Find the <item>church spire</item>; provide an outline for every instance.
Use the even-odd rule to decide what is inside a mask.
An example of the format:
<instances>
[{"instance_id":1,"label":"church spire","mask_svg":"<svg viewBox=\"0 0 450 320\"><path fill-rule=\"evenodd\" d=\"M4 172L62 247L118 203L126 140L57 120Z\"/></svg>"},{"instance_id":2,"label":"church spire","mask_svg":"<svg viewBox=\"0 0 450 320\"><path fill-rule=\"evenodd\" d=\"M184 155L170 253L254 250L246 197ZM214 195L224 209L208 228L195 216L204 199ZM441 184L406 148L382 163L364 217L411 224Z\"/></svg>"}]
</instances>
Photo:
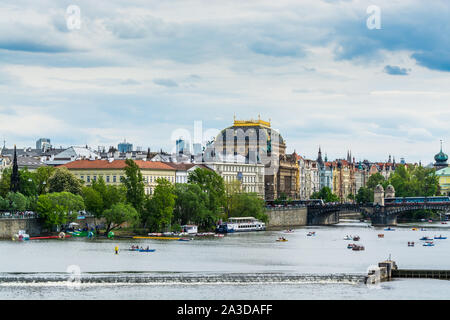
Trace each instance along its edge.
<instances>
[{"instance_id":1,"label":"church spire","mask_svg":"<svg viewBox=\"0 0 450 320\"><path fill-rule=\"evenodd\" d=\"M19 176L17 160L16 145L14 145L14 152L13 165L10 183L10 191L14 192L18 192L19 190Z\"/></svg>"}]
</instances>

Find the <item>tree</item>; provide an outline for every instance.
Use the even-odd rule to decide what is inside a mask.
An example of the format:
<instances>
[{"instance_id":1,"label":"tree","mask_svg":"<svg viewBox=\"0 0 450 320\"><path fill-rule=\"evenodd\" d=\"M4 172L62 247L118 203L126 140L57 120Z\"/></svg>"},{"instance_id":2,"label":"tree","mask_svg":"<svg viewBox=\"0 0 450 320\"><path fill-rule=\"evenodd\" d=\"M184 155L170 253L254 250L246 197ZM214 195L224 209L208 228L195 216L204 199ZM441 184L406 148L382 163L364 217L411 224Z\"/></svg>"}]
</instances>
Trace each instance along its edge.
<instances>
[{"instance_id":1,"label":"tree","mask_svg":"<svg viewBox=\"0 0 450 320\"><path fill-rule=\"evenodd\" d=\"M153 196L147 200L146 204L146 208L145 212L143 216L144 224L150 226L151 230L159 231L169 227L171 225L176 198L174 187L168 180L160 178L156 179L157 185L155 188Z\"/></svg>"},{"instance_id":2,"label":"tree","mask_svg":"<svg viewBox=\"0 0 450 320\"><path fill-rule=\"evenodd\" d=\"M37 188L35 179L35 175L26 168L24 169L19 170L19 192L28 197L32 196L35 197L37 196Z\"/></svg>"},{"instance_id":3,"label":"tree","mask_svg":"<svg viewBox=\"0 0 450 320\"><path fill-rule=\"evenodd\" d=\"M207 209L208 199L207 194L203 193L197 184L186 184L177 184L175 187L176 202L174 210L174 218L172 220L182 225L190 223L194 223L202 228L209 229L217 220L215 215L211 211Z\"/></svg>"},{"instance_id":4,"label":"tree","mask_svg":"<svg viewBox=\"0 0 450 320\"><path fill-rule=\"evenodd\" d=\"M75 218L78 212L85 209L83 198L79 195L77 195L67 192L54 193L44 194L39 196L36 206L36 211L44 221L44 223L47 227L51 227L57 225L65 224L69 221Z\"/></svg>"},{"instance_id":5,"label":"tree","mask_svg":"<svg viewBox=\"0 0 450 320\"><path fill-rule=\"evenodd\" d=\"M6 198L9 203L9 207L11 210L15 212L20 211L25 211L27 207L28 203L28 201L26 197L22 194L18 192L9 192Z\"/></svg>"},{"instance_id":6,"label":"tree","mask_svg":"<svg viewBox=\"0 0 450 320\"><path fill-rule=\"evenodd\" d=\"M407 167L401 164L391 176L387 182L393 186L396 192L396 197L430 196L434 196L438 194L439 190L439 178L436 176L434 168L425 168L421 166L411 166Z\"/></svg>"},{"instance_id":7,"label":"tree","mask_svg":"<svg viewBox=\"0 0 450 320\"><path fill-rule=\"evenodd\" d=\"M373 203L374 201L374 192L373 190L366 187L361 187L358 191L356 196L355 198L356 202L361 204L366 203Z\"/></svg>"},{"instance_id":8,"label":"tree","mask_svg":"<svg viewBox=\"0 0 450 320\"><path fill-rule=\"evenodd\" d=\"M321 199L325 202L339 202L339 197L333 193L329 187L324 187L318 192L314 192L310 197L310 199Z\"/></svg>"},{"instance_id":9,"label":"tree","mask_svg":"<svg viewBox=\"0 0 450 320\"><path fill-rule=\"evenodd\" d=\"M139 221L139 217L138 213L134 207L130 204L121 203L117 203L112 205L110 209L104 211L103 215L106 221L106 227L105 236L112 230L118 227L124 223L127 222L131 224L135 224Z\"/></svg>"},{"instance_id":10,"label":"tree","mask_svg":"<svg viewBox=\"0 0 450 320\"><path fill-rule=\"evenodd\" d=\"M370 189L374 190L375 188L378 184L382 184L385 188L386 185L387 187L386 180L381 174L382 173L377 172L377 173L371 175L368 179L366 186Z\"/></svg>"},{"instance_id":11,"label":"tree","mask_svg":"<svg viewBox=\"0 0 450 320\"><path fill-rule=\"evenodd\" d=\"M6 168L2 171L2 176L0 180L0 195L5 198L10 191L10 184L11 180L12 168L10 167Z\"/></svg>"},{"instance_id":12,"label":"tree","mask_svg":"<svg viewBox=\"0 0 450 320\"><path fill-rule=\"evenodd\" d=\"M212 213L217 214L221 211L225 204L225 187L223 178L218 174L211 170L201 168L197 168L192 172L189 173L188 180L189 183L197 184L203 192L208 195L208 200L207 207Z\"/></svg>"},{"instance_id":13,"label":"tree","mask_svg":"<svg viewBox=\"0 0 450 320\"><path fill-rule=\"evenodd\" d=\"M145 187L143 177L139 167L132 159L128 159L124 162L126 163L125 172L125 177L122 182L126 189L126 198L129 203L133 205L133 206L139 213L143 211L144 203L146 197L145 194Z\"/></svg>"},{"instance_id":14,"label":"tree","mask_svg":"<svg viewBox=\"0 0 450 320\"><path fill-rule=\"evenodd\" d=\"M230 216L233 204L233 200L235 199L234 195L242 192L242 185L240 181L238 180L233 180L233 181L225 183L226 200L225 205L225 209L226 217L229 218Z\"/></svg>"},{"instance_id":15,"label":"tree","mask_svg":"<svg viewBox=\"0 0 450 320\"><path fill-rule=\"evenodd\" d=\"M42 166L37 169L34 173L34 177L37 188L37 191L38 195L47 193L48 191L48 181L51 176L52 176L56 169L54 167L50 166Z\"/></svg>"},{"instance_id":16,"label":"tree","mask_svg":"<svg viewBox=\"0 0 450 320\"><path fill-rule=\"evenodd\" d=\"M82 186L82 181L80 180L65 167L58 167L48 179L48 192L52 193L55 192L68 192L79 195L81 194Z\"/></svg>"},{"instance_id":17,"label":"tree","mask_svg":"<svg viewBox=\"0 0 450 320\"><path fill-rule=\"evenodd\" d=\"M256 193L239 193L234 195L233 206L231 210L231 216L234 217L250 217L248 216L254 217L262 221L267 222L269 217L265 213L265 204L263 199L259 198Z\"/></svg>"},{"instance_id":18,"label":"tree","mask_svg":"<svg viewBox=\"0 0 450 320\"><path fill-rule=\"evenodd\" d=\"M99 192L98 192L91 187L83 187L82 191L82 195L85 205L86 209L88 212L93 214L96 218L100 218L102 216L104 209L104 205L102 197Z\"/></svg>"}]
</instances>

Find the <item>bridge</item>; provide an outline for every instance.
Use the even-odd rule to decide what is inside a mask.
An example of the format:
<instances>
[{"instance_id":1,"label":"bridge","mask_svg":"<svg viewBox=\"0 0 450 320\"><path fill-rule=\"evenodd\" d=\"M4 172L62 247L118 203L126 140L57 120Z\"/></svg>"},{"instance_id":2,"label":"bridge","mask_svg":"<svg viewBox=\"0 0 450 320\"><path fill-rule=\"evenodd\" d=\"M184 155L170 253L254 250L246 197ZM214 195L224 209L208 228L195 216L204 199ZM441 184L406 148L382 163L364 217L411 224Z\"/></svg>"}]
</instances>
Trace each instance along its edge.
<instances>
[{"instance_id":1,"label":"bridge","mask_svg":"<svg viewBox=\"0 0 450 320\"><path fill-rule=\"evenodd\" d=\"M403 203L385 204L384 206L377 204L342 204L308 205L307 208L308 212L307 221L307 225L312 225L331 224L339 222L339 214L342 212L358 212L363 214L370 219L372 225L377 226L396 225L398 215L404 212L408 212L418 210L427 210L450 211L450 202L448 203Z\"/></svg>"},{"instance_id":2,"label":"bridge","mask_svg":"<svg viewBox=\"0 0 450 320\"><path fill-rule=\"evenodd\" d=\"M411 197L407 198L395 197L395 189L390 184L386 189L386 193L382 186L378 185L374 190L374 202L365 204L339 203L325 203L321 200L304 200L294 201L295 205L284 207L288 210L293 210L297 206L306 206L307 210L307 225L326 225L339 223L340 214L346 212L356 212L361 213L366 217L370 219L372 225L376 226L397 225L397 218L401 213L419 210L425 210L450 211L450 197L445 196L437 197Z\"/></svg>"}]
</instances>

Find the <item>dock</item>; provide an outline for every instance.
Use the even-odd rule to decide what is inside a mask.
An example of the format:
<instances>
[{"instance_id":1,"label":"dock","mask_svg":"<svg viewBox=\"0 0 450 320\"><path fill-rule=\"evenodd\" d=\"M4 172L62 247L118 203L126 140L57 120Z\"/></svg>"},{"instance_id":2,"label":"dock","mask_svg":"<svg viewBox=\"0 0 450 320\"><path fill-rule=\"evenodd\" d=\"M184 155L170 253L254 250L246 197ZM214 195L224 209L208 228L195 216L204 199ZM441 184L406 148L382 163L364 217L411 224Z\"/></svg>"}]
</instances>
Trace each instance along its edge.
<instances>
[{"instance_id":1,"label":"dock","mask_svg":"<svg viewBox=\"0 0 450 320\"><path fill-rule=\"evenodd\" d=\"M389 281L396 278L413 278L422 279L426 278L433 279L450 280L450 270L419 269L398 269L396 262L389 259L379 263L377 267L370 269L364 283L369 284L374 284L385 281Z\"/></svg>"}]
</instances>

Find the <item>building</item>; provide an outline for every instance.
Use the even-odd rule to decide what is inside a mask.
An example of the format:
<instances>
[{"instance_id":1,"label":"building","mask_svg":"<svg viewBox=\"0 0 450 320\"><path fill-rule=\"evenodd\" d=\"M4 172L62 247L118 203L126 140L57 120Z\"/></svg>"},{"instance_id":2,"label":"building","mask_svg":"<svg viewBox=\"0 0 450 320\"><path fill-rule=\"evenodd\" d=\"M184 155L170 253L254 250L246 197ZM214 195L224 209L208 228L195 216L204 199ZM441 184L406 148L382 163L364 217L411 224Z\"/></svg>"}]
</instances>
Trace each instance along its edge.
<instances>
[{"instance_id":1,"label":"building","mask_svg":"<svg viewBox=\"0 0 450 320\"><path fill-rule=\"evenodd\" d=\"M440 193L443 195L450 196L450 167L446 167L436 171L436 175L439 177L439 181Z\"/></svg>"},{"instance_id":2,"label":"building","mask_svg":"<svg viewBox=\"0 0 450 320\"><path fill-rule=\"evenodd\" d=\"M47 150L52 148L50 139L46 138L40 138L40 139L36 141L36 149L41 150Z\"/></svg>"},{"instance_id":3,"label":"building","mask_svg":"<svg viewBox=\"0 0 450 320\"><path fill-rule=\"evenodd\" d=\"M179 163L169 162L165 164L167 164L176 170L175 179L175 183L187 183L189 174L198 168L207 169L207 170L211 170L209 167L203 164L183 163Z\"/></svg>"},{"instance_id":4,"label":"building","mask_svg":"<svg viewBox=\"0 0 450 320\"><path fill-rule=\"evenodd\" d=\"M239 156L244 157L245 163L252 164L264 164L264 194L266 200L274 200L284 196L287 198L297 199L299 194L297 154L286 154L286 143L279 133L271 127L270 121L264 121L259 118L257 120L234 120L233 126L227 128L221 131L217 136L213 144L205 150L204 156L205 162L216 162L215 158L222 154L225 159L235 158ZM238 162L231 160L230 163Z\"/></svg>"},{"instance_id":5,"label":"building","mask_svg":"<svg viewBox=\"0 0 450 320\"><path fill-rule=\"evenodd\" d=\"M319 149L317 160L316 159L319 177L319 190L320 190L325 187L328 187L332 192L333 190L333 183L332 166L330 162L324 161L323 161L320 146Z\"/></svg>"},{"instance_id":6,"label":"building","mask_svg":"<svg viewBox=\"0 0 450 320\"><path fill-rule=\"evenodd\" d=\"M224 179L225 183L229 183L237 180L241 182L241 190L244 192L250 192L257 193L259 197L264 198L265 194L264 181L264 165L256 163L248 163L242 162L238 163L228 162L211 162L206 165L213 170L218 174Z\"/></svg>"},{"instance_id":7,"label":"building","mask_svg":"<svg viewBox=\"0 0 450 320\"><path fill-rule=\"evenodd\" d=\"M61 152L53 156L50 160L46 161L46 165L56 166L68 163L73 161L80 160L88 159L93 160L100 159L99 155L86 147L80 147L72 146Z\"/></svg>"},{"instance_id":8,"label":"building","mask_svg":"<svg viewBox=\"0 0 450 320\"><path fill-rule=\"evenodd\" d=\"M448 156L448 155L442 152L442 139L441 141L441 145L440 152L434 156L435 161L434 166L436 170L437 171L444 168L448 167L448 162L447 164Z\"/></svg>"},{"instance_id":9,"label":"building","mask_svg":"<svg viewBox=\"0 0 450 320\"><path fill-rule=\"evenodd\" d=\"M201 143L193 143L193 153L194 155L198 155L202 154L203 150L202 145Z\"/></svg>"},{"instance_id":10,"label":"building","mask_svg":"<svg viewBox=\"0 0 450 320\"><path fill-rule=\"evenodd\" d=\"M190 154L190 148L189 143L181 138L177 140L176 141L176 153L177 155L182 154Z\"/></svg>"},{"instance_id":11,"label":"building","mask_svg":"<svg viewBox=\"0 0 450 320\"><path fill-rule=\"evenodd\" d=\"M127 141L125 139L124 142L118 144L118 151L121 153L128 153L133 151L133 144L125 142Z\"/></svg>"},{"instance_id":12,"label":"building","mask_svg":"<svg viewBox=\"0 0 450 320\"><path fill-rule=\"evenodd\" d=\"M354 173L354 165L346 160L341 159L333 162L333 173L332 171L333 178L333 193L339 197L341 202L347 202L349 199L349 195L356 195L355 191L356 187Z\"/></svg>"},{"instance_id":13,"label":"building","mask_svg":"<svg viewBox=\"0 0 450 320\"><path fill-rule=\"evenodd\" d=\"M125 176L125 169L126 165L125 160L77 160L58 166L59 167L65 167L86 184L84 185L90 185L93 181L97 181L101 176L107 185L119 185ZM156 186L158 177L166 179L171 183L175 183L176 177L176 170L166 163L140 160L136 160L135 162L140 168L143 178L145 186L145 193L152 195Z\"/></svg>"}]
</instances>

